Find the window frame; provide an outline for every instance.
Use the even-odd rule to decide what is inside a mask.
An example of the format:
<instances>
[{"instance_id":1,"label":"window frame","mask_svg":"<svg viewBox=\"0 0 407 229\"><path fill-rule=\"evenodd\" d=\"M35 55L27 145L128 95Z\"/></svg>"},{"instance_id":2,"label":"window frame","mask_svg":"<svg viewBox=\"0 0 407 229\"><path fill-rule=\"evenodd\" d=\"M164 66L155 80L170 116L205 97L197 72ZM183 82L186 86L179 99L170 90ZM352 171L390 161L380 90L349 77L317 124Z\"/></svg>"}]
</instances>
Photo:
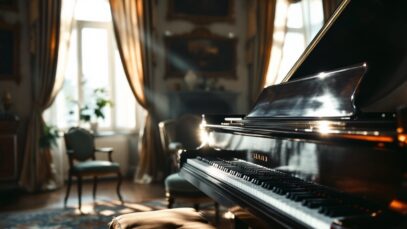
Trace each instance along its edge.
<instances>
[{"instance_id":1,"label":"window frame","mask_svg":"<svg viewBox=\"0 0 407 229\"><path fill-rule=\"evenodd\" d=\"M104 29L107 35L107 50L108 74L107 72L109 85L108 84L109 97L114 103L116 100L116 84L115 75L117 66L115 57L117 48L114 35L112 23L108 21L93 21L81 20L75 19L74 24L74 28L76 31L76 36L70 39L76 39L77 44L76 47L76 63L77 67L76 72L76 83L78 87L78 92L77 96L79 104L83 104L84 98L84 88L82 83L85 77L83 66L82 47L82 39L83 29L89 28ZM141 127L142 119L144 113L143 110L135 99L135 115L134 119L135 123L134 127L124 128L126 127L118 127L117 120L116 121L118 111L113 105L111 108L111 121L108 127L98 127L102 131L125 132L135 132Z\"/></svg>"},{"instance_id":2,"label":"window frame","mask_svg":"<svg viewBox=\"0 0 407 229\"><path fill-rule=\"evenodd\" d=\"M107 36L107 46L108 80L109 83L108 88L110 100L115 101L115 80L113 79L115 71L116 66L114 58L114 42L111 23L107 22L95 21L75 20L76 36L77 48L76 52L77 60L77 73L78 97L79 104L82 104L84 100L84 88L82 83L85 77L83 66L82 49L82 34L84 29L88 28L105 29ZM98 127L102 130L116 130L116 112L114 107L111 107L111 122L108 127Z\"/></svg>"}]
</instances>

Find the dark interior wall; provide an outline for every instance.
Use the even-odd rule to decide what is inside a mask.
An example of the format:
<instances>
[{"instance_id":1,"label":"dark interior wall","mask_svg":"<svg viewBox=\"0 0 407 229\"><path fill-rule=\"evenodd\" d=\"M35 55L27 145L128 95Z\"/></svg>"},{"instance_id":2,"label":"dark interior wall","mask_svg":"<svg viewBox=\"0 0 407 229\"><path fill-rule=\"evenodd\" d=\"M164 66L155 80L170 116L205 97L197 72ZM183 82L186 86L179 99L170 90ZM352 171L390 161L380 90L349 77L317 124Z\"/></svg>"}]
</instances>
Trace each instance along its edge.
<instances>
[{"instance_id":1,"label":"dark interior wall","mask_svg":"<svg viewBox=\"0 0 407 229\"><path fill-rule=\"evenodd\" d=\"M19 35L18 48L19 49L18 54L17 76L18 80L0 80L0 97L2 98L6 92L10 93L12 105L9 111L19 116L20 122L18 132L18 149L21 160L22 153L24 146L27 120L31 111L31 84L33 79L30 70L30 45L28 15L28 7L29 1L21 0L9 1L12 2L17 2L13 6L0 8L0 21L8 26L17 27Z\"/></svg>"},{"instance_id":2,"label":"dark interior wall","mask_svg":"<svg viewBox=\"0 0 407 229\"><path fill-rule=\"evenodd\" d=\"M153 66L153 73L155 90L159 92L158 101L161 102L160 107L164 110L170 110L168 99L170 94L179 91L186 91L184 77L166 77L166 58L165 45L164 41L166 37L188 34L198 29L203 29L208 31L215 36L227 37L232 36L237 40L236 47L236 69L235 78L227 78L219 77L217 81L217 86L222 88L228 92L232 92L237 93L234 112L241 113L247 113L248 107L248 87L249 83L245 52L247 22L246 9L247 0L231 0L233 7L234 16L232 21L215 21L208 23L201 23L192 21L187 18L180 18L174 19L168 18L169 0L157 0L154 9L155 24L154 25L154 36L153 36L155 48L155 62Z\"/></svg>"}]
</instances>

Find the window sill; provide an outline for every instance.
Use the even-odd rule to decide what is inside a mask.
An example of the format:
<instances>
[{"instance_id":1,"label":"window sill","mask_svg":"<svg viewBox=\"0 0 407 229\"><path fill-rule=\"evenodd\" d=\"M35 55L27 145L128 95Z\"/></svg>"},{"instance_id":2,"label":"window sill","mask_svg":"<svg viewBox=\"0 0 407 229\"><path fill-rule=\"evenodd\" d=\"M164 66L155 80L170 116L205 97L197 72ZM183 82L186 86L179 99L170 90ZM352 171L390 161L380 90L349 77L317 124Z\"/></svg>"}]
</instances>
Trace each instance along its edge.
<instances>
[{"instance_id":1,"label":"window sill","mask_svg":"<svg viewBox=\"0 0 407 229\"><path fill-rule=\"evenodd\" d=\"M93 135L97 138L105 137L120 136L137 135L138 135L138 132L134 130L130 130L126 131L126 130L117 131L101 130L102 131L98 131Z\"/></svg>"}]
</instances>

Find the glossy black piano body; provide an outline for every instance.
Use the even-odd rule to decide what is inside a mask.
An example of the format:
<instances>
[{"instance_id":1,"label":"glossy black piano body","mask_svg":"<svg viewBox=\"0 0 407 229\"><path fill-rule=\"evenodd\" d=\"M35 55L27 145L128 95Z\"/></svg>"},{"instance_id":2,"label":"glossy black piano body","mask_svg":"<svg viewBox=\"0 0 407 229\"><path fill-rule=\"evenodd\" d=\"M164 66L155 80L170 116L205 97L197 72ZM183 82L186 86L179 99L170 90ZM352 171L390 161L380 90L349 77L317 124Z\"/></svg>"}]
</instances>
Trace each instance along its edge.
<instances>
[{"instance_id":1,"label":"glossy black piano body","mask_svg":"<svg viewBox=\"0 0 407 229\"><path fill-rule=\"evenodd\" d=\"M406 66L407 44L407 1L363 0L343 1L335 14L311 44L288 75L285 83L265 88L249 115L232 117L214 116L205 116L202 126L205 139L202 148L184 151L181 156L181 175L224 206L255 216L255 225L290 227L342 228L405 227L407 210L407 176L406 121L405 110L396 111L406 104L407 72Z\"/></svg>"}]
</instances>

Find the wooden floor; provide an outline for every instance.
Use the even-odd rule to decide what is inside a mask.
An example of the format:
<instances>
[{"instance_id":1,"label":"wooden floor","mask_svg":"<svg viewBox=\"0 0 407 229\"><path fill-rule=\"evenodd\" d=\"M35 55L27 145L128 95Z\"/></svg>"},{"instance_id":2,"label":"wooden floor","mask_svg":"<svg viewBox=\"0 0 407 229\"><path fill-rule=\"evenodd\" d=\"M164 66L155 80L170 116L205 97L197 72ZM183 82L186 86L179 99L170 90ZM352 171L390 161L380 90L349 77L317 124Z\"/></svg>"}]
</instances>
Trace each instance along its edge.
<instances>
[{"instance_id":1,"label":"wooden floor","mask_svg":"<svg viewBox=\"0 0 407 229\"><path fill-rule=\"evenodd\" d=\"M62 208L66 190L66 184L65 186L56 190L32 194L24 193L6 193L0 194L0 212L5 212L12 213L24 211L31 211L39 209L51 209ZM121 193L125 202L128 203L137 203L150 200L165 198L165 192L163 184L137 184L128 179L122 182ZM103 180L98 183L96 198L96 201L107 201L105 200L119 201L116 192L116 181L112 180ZM93 203L92 190L92 182L86 182L83 184L82 197L82 206ZM221 217L217 228L227 229L229 228L233 228L231 219L227 218L226 209L221 208ZM71 193L69 197L67 207L78 207L77 188L75 180L71 188ZM207 218L211 221L211 224L215 224L213 216L214 216L214 212L211 204L209 204L212 217ZM192 205L185 205L185 203L180 203L178 207L192 207Z\"/></svg>"},{"instance_id":2,"label":"wooden floor","mask_svg":"<svg viewBox=\"0 0 407 229\"><path fill-rule=\"evenodd\" d=\"M65 186L57 190L33 194L17 194L13 193L1 194L7 196L2 196L3 201L0 205L0 212L21 211L49 208L62 208L66 190L66 186ZM121 189L121 193L125 202L140 202L160 198L164 198L165 194L163 185L159 184L136 184L129 180L127 180L122 183ZM107 181L99 181L97 190L96 199L105 200L107 199L118 200L116 192L116 181L105 180ZM92 191L92 182L85 182L83 186L82 197L82 203L84 204L93 202ZM67 206L77 206L78 204L76 183L74 181L73 183Z\"/></svg>"}]
</instances>

